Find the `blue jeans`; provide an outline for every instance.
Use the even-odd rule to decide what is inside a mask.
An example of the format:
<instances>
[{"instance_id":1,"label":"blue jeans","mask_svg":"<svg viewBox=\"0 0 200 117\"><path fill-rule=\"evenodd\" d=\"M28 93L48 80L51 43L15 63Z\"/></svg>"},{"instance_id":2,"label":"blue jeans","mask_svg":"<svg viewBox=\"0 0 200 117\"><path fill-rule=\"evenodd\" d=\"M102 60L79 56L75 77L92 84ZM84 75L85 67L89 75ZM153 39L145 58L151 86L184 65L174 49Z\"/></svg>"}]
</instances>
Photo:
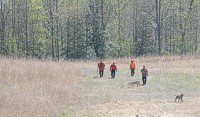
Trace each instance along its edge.
<instances>
[{"instance_id":1,"label":"blue jeans","mask_svg":"<svg viewBox=\"0 0 200 117\"><path fill-rule=\"evenodd\" d=\"M111 78L114 79L115 77L115 70L111 70Z\"/></svg>"},{"instance_id":2,"label":"blue jeans","mask_svg":"<svg viewBox=\"0 0 200 117\"><path fill-rule=\"evenodd\" d=\"M143 85L146 85L146 75L143 75L142 77Z\"/></svg>"},{"instance_id":3,"label":"blue jeans","mask_svg":"<svg viewBox=\"0 0 200 117\"><path fill-rule=\"evenodd\" d=\"M99 73L100 77L103 77L103 74L104 70L99 70Z\"/></svg>"}]
</instances>

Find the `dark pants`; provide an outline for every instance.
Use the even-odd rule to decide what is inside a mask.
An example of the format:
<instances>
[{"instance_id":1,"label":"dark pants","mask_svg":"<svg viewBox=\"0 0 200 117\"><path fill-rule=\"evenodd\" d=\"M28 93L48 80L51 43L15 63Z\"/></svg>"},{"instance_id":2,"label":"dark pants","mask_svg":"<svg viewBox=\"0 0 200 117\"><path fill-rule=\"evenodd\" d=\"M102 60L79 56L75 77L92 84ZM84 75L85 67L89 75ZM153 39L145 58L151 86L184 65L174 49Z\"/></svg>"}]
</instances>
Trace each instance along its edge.
<instances>
[{"instance_id":1,"label":"dark pants","mask_svg":"<svg viewBox=\"0 0 200 117\"><path fill-rule=\"evenodd\" d=\"M135 72L135 69L133 68L131 68L131 76L134 76Z\"/></svg>"},{"instance_id":2,"label":"dark pants","mask_svg":"<svg viewBox=\"0 0 200 117\"><path fill-rule=\"evenodd\" d=\"M111 70L111 78L114 79L115 77L115 70Z\"/></svg>"},{"instance_id":3,"label":"dark pants","mask_svg":"<svg viewBox=\"0 0 200 117\"><path fill-rule=\"evenodd\" d=\"M99 70L99 73L100 77L103 77L103 74L104 70Z\"/></svg>"},{"instance_id":4,"label":"dark pants","mask_svg":"<svg viewBox=\"0 0 200 117\"><path fill-rule=\"evenodd\" d=\"M146 76L142 76L143 85L146 85Z\"/></svg>"}]
</instances>

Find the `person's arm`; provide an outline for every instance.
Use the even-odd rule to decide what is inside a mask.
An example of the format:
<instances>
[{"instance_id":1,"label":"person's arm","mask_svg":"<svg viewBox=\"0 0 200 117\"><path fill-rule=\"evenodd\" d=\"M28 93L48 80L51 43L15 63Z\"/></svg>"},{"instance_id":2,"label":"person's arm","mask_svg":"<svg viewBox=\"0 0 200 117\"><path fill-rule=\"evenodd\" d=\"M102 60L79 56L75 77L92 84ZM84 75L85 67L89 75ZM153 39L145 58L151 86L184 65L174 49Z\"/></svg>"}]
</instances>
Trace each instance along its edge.
<instances>
[{"instance_id":1,"label":"person's arm","mask_svg":"<svg viewBox=\"0 0 200 117\"><path fill-rule=\"evenodd\" d=\"M97 71L99 70L99 64L98 62Z\"/></svg>"},{"instance_id":2,"label":"person's arm","mask_svg":"<svg viewBox=\"0 0 200 117\"><path fill-rule=\"evenodd\" d=\"M148 77L148 69L146 69L146 74Z\"/></svg>"}]
</instances>

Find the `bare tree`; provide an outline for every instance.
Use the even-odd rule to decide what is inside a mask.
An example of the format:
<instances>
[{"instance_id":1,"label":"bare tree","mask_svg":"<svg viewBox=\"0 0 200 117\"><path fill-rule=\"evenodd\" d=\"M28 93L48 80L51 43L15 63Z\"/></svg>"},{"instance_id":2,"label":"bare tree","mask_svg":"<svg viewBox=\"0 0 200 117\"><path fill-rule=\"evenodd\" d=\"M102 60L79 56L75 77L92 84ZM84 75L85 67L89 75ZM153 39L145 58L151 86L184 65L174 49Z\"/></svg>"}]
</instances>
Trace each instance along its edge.
<instances>
[{"instance_id":1,"label":"bare tree","mask_svg":"<svg viewBox=\"0 0 200 117\"><path fill-rule=\"evenodd\" d=\"M161 37L160 39L161 33L161 28L160 23L161 25L160 20L161 14L160 10L161 12L161 0L155 0L156 8L156 18L157 30L157 34L158 48L158 54L161 55Z\"/></svg>"}]
</instances>

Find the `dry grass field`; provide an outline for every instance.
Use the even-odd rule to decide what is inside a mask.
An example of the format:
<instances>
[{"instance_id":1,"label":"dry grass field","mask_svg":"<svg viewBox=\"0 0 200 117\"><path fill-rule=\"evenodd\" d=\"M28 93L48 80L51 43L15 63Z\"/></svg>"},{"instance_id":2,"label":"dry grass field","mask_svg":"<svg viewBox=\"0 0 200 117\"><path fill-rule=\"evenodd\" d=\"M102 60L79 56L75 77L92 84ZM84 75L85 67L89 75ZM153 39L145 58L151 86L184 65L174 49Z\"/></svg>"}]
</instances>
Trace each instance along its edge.
<instances>
[{"instance_id":1,"label":"dry grass field","mask_svg":"<svg viewBox=\"0 0 200 117\"><path fill-rule=\"evenodd\" d=\"M66 107L72 102L81 96L81 93L84 88L83 81L79 78L81 78L81 72L77 69L70 63L65 62L65 63L61 62L41 61L29 60L31 61L22 60L0 59L0 116L3 117L55 117L59 116Z\"/></svg>"},{"instance_id":2,"label":"dry grass field","mask_svg":"<svg viewBox=\"0 0 200 117\"><path fill-rule=\"evenodd\" d=\"M129 63L132 58L114 59L109 59L104 61L106 65L105 73L103 78L97 77L97 61L58 62L29 60L29 61L24 60L0 59L0 116L5 117L84 117L134 117L137 115L140 117L200 117L200 110L200 58L193 56L169 56L167 57L147 57L135 58L136 66L136 73L134 77L130 76ZM140 70L145 64L149 71L149 76L147 79L147 85L131 88L126 87L128 83L134 81L141 81L141 77ZM110 79L110 74L109 67L112 62L115 62L118 68L115 79ZM182 93L185 94L183 98L184 102L180 103L174 103L175 95L178 95Z\"/></svg>"}]
</instances>

